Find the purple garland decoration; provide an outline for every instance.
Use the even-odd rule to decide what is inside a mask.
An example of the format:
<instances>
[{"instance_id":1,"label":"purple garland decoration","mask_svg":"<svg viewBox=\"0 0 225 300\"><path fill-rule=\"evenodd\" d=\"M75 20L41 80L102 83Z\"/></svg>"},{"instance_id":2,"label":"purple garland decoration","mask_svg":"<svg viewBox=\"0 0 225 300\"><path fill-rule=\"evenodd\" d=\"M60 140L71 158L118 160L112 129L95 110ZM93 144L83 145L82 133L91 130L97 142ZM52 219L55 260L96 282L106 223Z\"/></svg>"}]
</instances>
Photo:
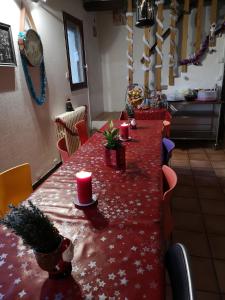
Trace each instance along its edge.
<instances>
[{"instance_id":1,"label":"purple garland decoration","mask_svg":"<svg viewBox=\"0 0 225 300\"><path fill-rule=\"evenodd\" d=\"M200 65L200 61L203 56L207 50L209 46L209 35L208 35L203 43L201 49L198 51L199 52L188 59L181 60L179 63L179 65L187 65L189 64ZM225 21L221 26L220 28L215 31L215 35L219 34L224 28L225 30Z\"/></svg>"}]
</instances>

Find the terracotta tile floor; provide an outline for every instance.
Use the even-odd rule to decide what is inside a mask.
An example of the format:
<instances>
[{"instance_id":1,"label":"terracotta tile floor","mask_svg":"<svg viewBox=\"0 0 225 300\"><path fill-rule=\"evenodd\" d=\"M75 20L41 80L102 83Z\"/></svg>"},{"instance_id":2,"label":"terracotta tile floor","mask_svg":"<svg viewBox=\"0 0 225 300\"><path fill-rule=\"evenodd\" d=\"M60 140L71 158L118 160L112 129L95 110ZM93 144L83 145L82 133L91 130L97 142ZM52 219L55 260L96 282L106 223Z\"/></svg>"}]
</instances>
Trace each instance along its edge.
<instances>
[{"instance_id":1,"label":"terracotta tile floor","mask_svg":"<svg viewBox=\"0 0 225 300\"><path fill-rule=\"evenodd\" d=\"M183 145L176 143L176 149L174 150L170 165L177 172L178 178L178 184L173 196L172 203L173 213L175 224L173 235L173 242L181 242L188 248L191 258L191 262L194 279L194 284L197 291L197 300L203 300L225 299L225 149L215 150L210 146L204 144L200 146ZM171 299L171 293L168 286L168 299Z\"/></svg>"}]
</instances>

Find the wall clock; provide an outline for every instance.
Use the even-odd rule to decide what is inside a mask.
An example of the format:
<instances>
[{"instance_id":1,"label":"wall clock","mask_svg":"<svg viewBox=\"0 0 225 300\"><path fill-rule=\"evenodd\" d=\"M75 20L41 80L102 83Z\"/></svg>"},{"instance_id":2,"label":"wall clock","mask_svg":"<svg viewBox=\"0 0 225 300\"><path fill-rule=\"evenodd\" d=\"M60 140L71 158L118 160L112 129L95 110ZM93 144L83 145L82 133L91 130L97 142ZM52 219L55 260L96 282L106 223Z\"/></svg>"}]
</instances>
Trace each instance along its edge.
<instances>
[{"instance_id":1,"label":"wall clock","mask_svg":"<svg viewBox=\"0 0 225 300\"><path fill-rule=\"evenodd\" d=\"M43 59L43 48L41 40L39 36L35 30L31 29L30 29L25 32L25 37L23 40L23 45L24 47L23 52L27 59L30 65L35 66L40 66L41 63Z\"/></svg>"}]
</instances>

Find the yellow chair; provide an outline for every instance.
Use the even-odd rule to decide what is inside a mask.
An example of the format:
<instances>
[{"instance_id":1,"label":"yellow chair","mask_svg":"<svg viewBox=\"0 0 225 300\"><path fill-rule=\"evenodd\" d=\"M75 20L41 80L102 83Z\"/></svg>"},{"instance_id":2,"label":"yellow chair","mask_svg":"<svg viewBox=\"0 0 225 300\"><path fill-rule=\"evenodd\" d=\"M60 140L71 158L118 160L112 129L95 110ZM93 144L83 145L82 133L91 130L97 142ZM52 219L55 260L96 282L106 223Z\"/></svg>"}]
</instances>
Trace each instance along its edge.
<instances>
[{"instance_id":1,"label":"yellow chair","mask_svg":"<svg viewBox=\"0 0 225 300\"><path fill-rule=\"evenodd\" d=\"M10 204L17 205L24 200L29 197L33 190L32 187L31 172L30 165L27 163L20 165L0 173L0 216L4 216L7 211L9 210L8 205Z\"/></svg>"}]
</instances>

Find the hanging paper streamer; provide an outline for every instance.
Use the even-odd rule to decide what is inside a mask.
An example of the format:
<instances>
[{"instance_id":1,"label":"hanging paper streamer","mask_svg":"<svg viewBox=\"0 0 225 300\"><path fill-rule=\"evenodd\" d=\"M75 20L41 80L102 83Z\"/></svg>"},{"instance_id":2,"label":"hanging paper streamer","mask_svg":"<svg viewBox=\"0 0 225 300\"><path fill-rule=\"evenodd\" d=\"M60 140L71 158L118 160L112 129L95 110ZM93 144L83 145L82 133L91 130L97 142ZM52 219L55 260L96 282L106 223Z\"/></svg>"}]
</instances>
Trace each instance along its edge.
<instances>
[{"instance_id":1,"label":"hanging paper streamer","mask_svg":"<svg viewBox=\"0 0 225 300\"><path fill-rule=\"evenodd\" d=\"M185 59L187 55L187 50L188 32L189 16L189 12L190 0L184 0L184 12L182 24L182 33L181 50L181 59ZM183 65L181 68L182 73L183 72L187 72L187 65Z\"/></svg>"},{"instance_id":2,"label":"hanging paper streamer","mask_svg":"<svg viewBox=\"0 0 225 300\"><path fill-rule=\"evenodd\" d=\"M211 12L210 21L211 25L210 30L210 36L209 43L210 51L211 51L215 50L216 42L215 34L215 30L217 18L217 11L218 1L216 0L211 0Z\"/></svg>"},{"instance_id":3,"label":"hanging paper streamer","mask_svg":"<svg viewBox=\"0 0 225 300\"><path fill-rule=\"evenodd\" d=\"M158 6L156 18L157 27L156 38L156 42L157 44L155 48L157 53L156 56L156 63L155 67L156 71L156 81L155 79L156 85L156 90L161 90L161 74L163 59L162 49L163 41L163 36L162 38L163 32L163 7L164 1L160 0L162 1L156 1L156 5Z\"/></svg>"},{"instance_id":4,"label":"hanging paper streamer","mask_svg":"<svg viewBox=\"0 0 225 300\"><path fill-rule=\"evenodd\" d=\"M133 64L134 60L133 62L133 19L132 4L132 0L128 0L128 4L126 16L127 18L127 23L126 27L127 31L128 31L126 40L128 41L128 46L127 55L128 61L127 65L128 71L128 85L134 84L133 83L133 70L134 72Z\"/></svg>"},{"instance_id":5,"label":"hanging paper streamer","mask_svg":"<svg viewBox=\"0 0 225 300\"><path fill-rule=\"evenodd\" d=\"M202 38L202 24L203 14L204 4L204 0L198 0L197 7L196 24L195 45L195 52L198 52L201 46Z\"/></svg>"},{"instance_id":6,"label":"hanging paper streamer","mask_svg":"<svg viewBox=\"0 0 225 300\"><path fill-rule=\"evenodd\" d=\"M142 68L144 71L144 95L146 99L149 95L149 80L150 62L150 28L148 27L147 26L144 30L143 40L144 46L144 51L142 59L143 64Z\"/></svg>"},{"instance_id":7,"label":"hanging paper streamer","mask_svg":"<svg viewBox=\"0 0 225 300\"><path fill-rule=\"evenodd\" d=\"M174 85L175 69L175 65L176 47L176 31L177 11L177 7L178 5L176 0L172 0L171 2L170 11L170 43L169 62L169 85Z\"/></svg>"}]
</instances>

